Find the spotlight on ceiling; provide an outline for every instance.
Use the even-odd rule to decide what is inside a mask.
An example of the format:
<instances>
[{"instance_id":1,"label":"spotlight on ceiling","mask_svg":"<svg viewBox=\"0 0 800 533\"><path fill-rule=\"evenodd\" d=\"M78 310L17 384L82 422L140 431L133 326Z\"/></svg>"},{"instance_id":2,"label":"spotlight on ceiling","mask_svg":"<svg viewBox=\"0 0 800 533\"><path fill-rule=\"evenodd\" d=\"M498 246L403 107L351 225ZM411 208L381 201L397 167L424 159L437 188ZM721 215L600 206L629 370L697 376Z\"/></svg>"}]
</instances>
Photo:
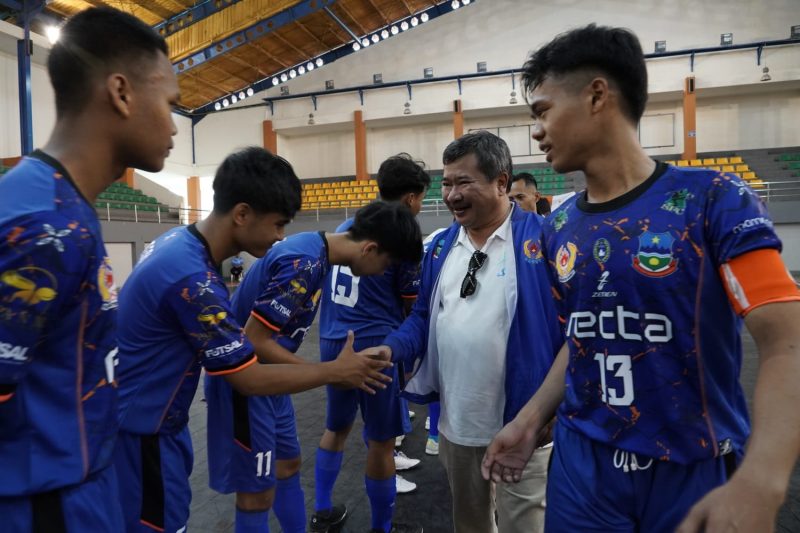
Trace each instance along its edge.
<instances>
[{"instance_id":1,"label":"spotlight on ceiling","mask_svg":"<svg viewBox=\"0 0 800 533\"><path fill-rule=\"evenodd\" d=\"M222 106L226 108L231 104L227 98L224 98L222 102Z\"/></svg>"},{"instance_id":2,"label":"spotlight on ceiling","mask_svg":"<svg viewBox=\"0 0 800 533\"><path fill-rule=\"evenodd\" d=\"M362 48L361 47L360 43L356 42L354 43L353 43L352 47L354 51L358 51Z\"/></svg>"},{"instance_id":3,"label":"spotlight on ceiling","mask_svg":"<svg viewBox=\"0 0 800 533\"><path fill-rule=\"evenodd\" d=\"M217 111L219 111L222 107L221 103L219 101L214 104L214 109Z\"/></svg>"},{"instance_id":4,"label":"spotlight on ceiling","mask_svg":"<svg viewBox=\"0 0 800 533\"><path fill-rule=\"evenodd\" d=\"M236 95L234 94L232 94L231 97L231 103L233 104L237 103L238 99Z\"/></svg>"},{"instance_id":5,"label":"spotlight on ceiling","mask_svg":"<svg viewBox=\"0 0 800 533\"><path fill-rule=\"evenodd\" d=\"M280 79L282 82L286 82L288 79L288 77L286 73L282 73L280 77Z\"/></svg>"},{"instance_id":6,"label":"spotlight on ceiling","mask_svg":"<svg viewBox=\"0 0 800 533\"><path fill-rule=\"evenodd\" d=\"M315 66L313 62L309 62L306 64L306 68L309 72L313 70L314 70Z\"/></svg>"},{"instance_id":7,"label":"spotlight on ceiling","mask_svg":"<svg viewBox=\"0 0 800 533\"><path fill-rule=\"evenodd\" d=\"M47 26L45 29L45 33L47 38L51 44L55 44L58 40L60 36L60 28L57 26Z\"/></svg>"},{"instance_id":8,"label":"spotlight on ceiling","mask_svg":"<svg viewBox=\"0 0 800 533\"><path fill-rule=\"evenodd\" d=\"M464 6L469 5L471 0L461 0L461 1Z\"/></svg>"},{"instance_id":9,"label":"spotlight on ceiling","mask_svg":"<svg viewBox=\"0 0 800 533\"><path fill-rule=\"evenodd\" d=\"M387 39L390 35L388 30L384 29L381 33L381 37L384 39Z\"/></svg>"},{"instance_id":10,"label":"spotlight on ceiling","mask_svg":"<svg viewBox=\"0 0 800 533\"><path fill-rule=\"evenodd\" d=\"M323 62L324 63L322 58L317 58L315 62L316 66L319 67L323 66Z\"/></svg>"},{"instance_id":11,"label":"spotlight on ceiling","mask_svg":"<svg viewBox=\"0 0 800 533\"><path fill-rule=\"evenodd\" d=\"M461 5L459 1L460 0L453 0L451 3L451 7L453 10L458 9Z\"/></svg>"},{"instance_id":12,"label":"spotlight on ceiling","mask_svg":"<svg viewBox=\"0 0 800 533\"><path fill-rule=\"evenodd\" d=\"M305 66L301 65L302 66L299 66L297 70L298 70L298 74L302 75L306 73L306 69Z\"/></svg>"},{"instance_id":13,"label":"spotlight on ceiling","mask_svg":"<svg viewBox=\"0 0 800 533\"><path fill-rule=\"evenodd\" d=\"M410 21L412 27L416 27L419 23L419 19L415 16L416 17L412 17Z\"/></svg>"},{"instance_id":14,"label":"spotlight on ceiling","mask_svg":"<svg viewBox=\"0 0 800 533\"><path fill-rule=\"evenodd\" d=\"M371 38L372 42L374 43L378 43L380 40L380 36L377 34L373 34Z\"/></svg>"},{"instance_id":15,"label":"spotlight on ceiling","mask_svg":"<svg viewBox=\"0 0 800 533\"><path fill-rule=\"evenodd\" d=\"M401 30L404 31L408 30L409 29L409 25L407 21L403 21L400 26Z\"/></svg>"},{"instance_id":16,"label":"spotlight on ceiling","mask_svg":"<svg viewBox=\"0 0 800 533\"><path fill-rule=\"evenodd\" d=\"M272 80L272 84L273 86L277 86L280 82L278 78L277 77L273 77Z\"/></svg>"},{"instance_id":17,"label":"spotlight on ceiling","mask_svg":"<svg viewBox=\"0 0 800 533\"><path fill-rule=\"evenodd\" d=\"M367 38L363 38L365 39L362 39L361 43L363 47L367 47L371 44L369 39Z\"/></svg>"},{"instance_id":18,"label":"spotlight on ceiling","mask_svg":"<svg viewBox=\"0 0 800 533\"><path fill-rule=\"evenodd\" d=\"M394 25L390 28L390 30L392 35L396 35L399 33L399 29L398 26Z\"/></svg>"},{"instance_id":19,"label":"spotlight on ceiling","mask_svg":"<svg viewBox=\"0 0 800 533\"><path fill-rule=\"evenodd\" d=\"M297 76L297 73L295 69L291 69L289 73L289 77L293 79Z\"/></svg>"},{"instance_id":20,"label":"spotlight on ceiling","mask_svg":"<svg viewBox=\"0 0 800 533\"><path fill-rule=\"evenodd\" d=\"M244 91L240 91L238 94L238 99L240 100L244 100L246 96Z\"/></svg>"},{"instance_id":21,"label":"spotlight on ceiling","mask_svg":"<svg viewBox=\"0 0 800 533\"><path fill-rule=\"evenodd\" d=\"M251 87L249 87L246 92L246 94L248 97L252 97L254 94L254 89Z\"/></svg>"}]
</instances>

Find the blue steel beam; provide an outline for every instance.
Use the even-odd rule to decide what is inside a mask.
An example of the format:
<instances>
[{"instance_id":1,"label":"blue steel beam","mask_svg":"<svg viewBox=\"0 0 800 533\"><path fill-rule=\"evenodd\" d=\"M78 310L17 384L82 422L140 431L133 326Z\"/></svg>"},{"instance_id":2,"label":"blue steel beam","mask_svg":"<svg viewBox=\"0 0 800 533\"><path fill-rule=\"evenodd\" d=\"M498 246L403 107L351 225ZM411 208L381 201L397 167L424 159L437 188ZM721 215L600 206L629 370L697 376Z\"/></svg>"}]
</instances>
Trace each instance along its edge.
<instances>
[{"instance_id":1,"label":"blue steel beam","mask_svg":"<svg viewBox=\"0 0 800 533\"><path fill-rule=\"evenodd\" d=\"M186 72L218 56L226 53L248 42L254 41L279 28L316 12L329 5L333 4L335 0L305 0L253 25L222 40L216 42L184 59L173 64L175 74Z\"/></svg>"},{"instance_id":2,"label":"blue steel beam","mask_svg":"<svg viewBox=\"0 0 800 533\"><path fill-rule=\"evenodd\" d=\"M173 16L166 20L152 27L163 36L166 37L184 29L224 9L242 1L243 0L227 0L223 2L216 0L205 0L205 1L182 12ZM6 0L0 0L1 2Z\"/></svg>"},{"instance_id":3,"label":"blue steel beam","mask_svg":"<svg viewBox=\"0 0 800 533\"><path fill-rule=\"evenodd\" d=\"M32 110L31 77L31 58L33 50L33 45L30 39L30 22L34 17L44 6L44 0L24 2L22 13L23 33L23 39L17 41L18 77L18 95L19 101L20 123L21 155L26 155L33 151Z\"/></svg>"}]
</instances>

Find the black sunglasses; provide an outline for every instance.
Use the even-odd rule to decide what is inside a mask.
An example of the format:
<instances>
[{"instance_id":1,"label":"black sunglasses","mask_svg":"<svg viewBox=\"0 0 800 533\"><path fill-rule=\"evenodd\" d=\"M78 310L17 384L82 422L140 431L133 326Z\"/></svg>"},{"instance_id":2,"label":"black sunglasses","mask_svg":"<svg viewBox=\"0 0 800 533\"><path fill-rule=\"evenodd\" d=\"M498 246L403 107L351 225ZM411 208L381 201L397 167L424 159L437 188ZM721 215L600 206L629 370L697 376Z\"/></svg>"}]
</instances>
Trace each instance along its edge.
<instances>
[{"instance_id":1,"label":"black sunglasses","mask_svg":"<svg viewBox=\"0 0 800 533\"><path fill-rule=\"evenodd\" d=\"M488 256L486 253L476 250L470 258L468 269L466 274L461 284L460 297L465 298L471 295L476 291L477 287L476 273L484 264Z\"/></svg>"}]
</instances>

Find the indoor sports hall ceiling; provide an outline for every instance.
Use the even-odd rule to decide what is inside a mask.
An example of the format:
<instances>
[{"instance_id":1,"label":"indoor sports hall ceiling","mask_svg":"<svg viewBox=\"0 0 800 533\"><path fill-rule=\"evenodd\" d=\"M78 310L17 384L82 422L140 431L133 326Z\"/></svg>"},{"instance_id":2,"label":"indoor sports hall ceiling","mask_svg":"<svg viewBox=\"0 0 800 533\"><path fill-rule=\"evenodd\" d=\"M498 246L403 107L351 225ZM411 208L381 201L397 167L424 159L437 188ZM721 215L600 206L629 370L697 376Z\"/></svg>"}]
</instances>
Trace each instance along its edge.
<instances>
[{"instance_id":1,"label":"indoor sports hall ceiling","mask_svg":"<svg viewBox=\"0 0 800 533\"><path fill-rule=\"evenodd\" d=\"M53 0L46 3L43 16L62 19L92 6L107 5L132 13L158 30L167 39L171 57L181 88L183 111L208 111L221 104L221 99L230 95L251 94L275 85L354 51L357 41L371 45L418 24L467 4L469 0L205 0Z\"/></svg>"}]
</instances>

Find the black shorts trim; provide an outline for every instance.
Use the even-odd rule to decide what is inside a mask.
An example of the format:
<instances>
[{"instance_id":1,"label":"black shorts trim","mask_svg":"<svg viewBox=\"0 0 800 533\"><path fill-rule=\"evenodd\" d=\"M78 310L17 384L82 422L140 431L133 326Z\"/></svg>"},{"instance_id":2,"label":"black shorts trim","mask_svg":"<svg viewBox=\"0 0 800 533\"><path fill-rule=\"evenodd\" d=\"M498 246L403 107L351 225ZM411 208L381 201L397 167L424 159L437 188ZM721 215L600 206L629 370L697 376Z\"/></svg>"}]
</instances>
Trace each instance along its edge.
<instances>
[{"instance_id":1,"label":"black shorts trim","mask_svg":"<svg viewBox=\"0 0 800 533\"><path fill-rule=\"evenodd\" d=\"M165 506L163 477L161 465L160 438L158 434L140 436L141 456L142 502L140 520L150 526L163 531L165 524Z\"/></svg>"},{"instance_id":2,"label":"black shorts trim","mask_svg":"<svg viewBox=\"0 0 800 533\"><path fill-rule=\"evenodd\" d=\"M234 440L240 445L249 451L252 451L248 398L232 389L233 429Z\"/></svg>"},{"instance_id":3,"label":"black shorts trim","mask_svg":"<svg viewBox=\"0 0 800 533\"><path fill-rule=\"evenodd\" d=\"M64 516L60 489L48 492L36 494L31 497L32 525L32 533L66 533L67 530Z\"/></svg>"}]
</instances>

